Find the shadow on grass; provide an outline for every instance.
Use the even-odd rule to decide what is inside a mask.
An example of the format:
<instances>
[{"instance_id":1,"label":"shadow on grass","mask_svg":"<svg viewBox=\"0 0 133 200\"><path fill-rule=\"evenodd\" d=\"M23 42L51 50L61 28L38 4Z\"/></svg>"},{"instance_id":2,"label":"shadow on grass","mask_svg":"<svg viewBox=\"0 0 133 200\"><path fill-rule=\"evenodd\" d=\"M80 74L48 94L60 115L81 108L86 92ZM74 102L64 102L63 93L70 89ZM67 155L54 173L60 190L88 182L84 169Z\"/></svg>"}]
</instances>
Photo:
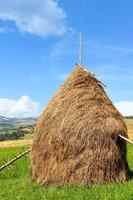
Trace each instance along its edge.
<instances>
[{"instance_id":1,"label":"shadow on grass","mask_svg":"<svg viewBox=\"0 0 133 200\"><path fill-rule=\"evenodd\" d=\"M133 180L133 171L131 170L129 170L129 180Z\"/></svg>"}]
</instances>

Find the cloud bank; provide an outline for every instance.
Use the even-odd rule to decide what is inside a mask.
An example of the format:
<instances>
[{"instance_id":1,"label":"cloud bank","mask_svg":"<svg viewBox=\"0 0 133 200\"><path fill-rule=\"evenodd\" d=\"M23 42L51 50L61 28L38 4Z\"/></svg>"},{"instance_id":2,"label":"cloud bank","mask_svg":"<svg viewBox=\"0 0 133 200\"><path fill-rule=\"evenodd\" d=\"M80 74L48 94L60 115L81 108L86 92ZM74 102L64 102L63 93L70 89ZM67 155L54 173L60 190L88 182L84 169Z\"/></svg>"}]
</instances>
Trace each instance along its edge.
<instances>
[{"instance_id":1,"label":"cloud bank","mask_svg":"<svg viewBox=\"0 0 133 200\"><path fill-rule=\"evenodd\" d=\"M66 18L66 14L63 9L59 6L58 1L54 0L11 0L0 0L0 19L3 20L9 20L14 21L17 27L20 32L27 32L33 34L34 34L45 37L49 35L61 35L65 33L66 32L66 28L64 24L64 19Z\"/></svg>"},{"instance_id":2,"label":"cloud bank","mask_svg":"<svg viewBox=\"0 0 133 200\"><path fill-rule=\"evenodd\" d=\"M123 101L115 103L115 107L124 115L122 116L133 116L133 101Z\"/></svg>"},{"instance_id":3,"label":"cloud bank","mask_svg":"<svg viewBox=\"0 0 133 200\"><path fill-rule=\"evenodd\" d=\"M36 117L38 114L39 102L34 101L30 99L31 98L27 96L23 96L18 100L8 99L4 98L0 98L0 116L3 116L11 118L19 118Z\"/></svg>"}]
</instances>

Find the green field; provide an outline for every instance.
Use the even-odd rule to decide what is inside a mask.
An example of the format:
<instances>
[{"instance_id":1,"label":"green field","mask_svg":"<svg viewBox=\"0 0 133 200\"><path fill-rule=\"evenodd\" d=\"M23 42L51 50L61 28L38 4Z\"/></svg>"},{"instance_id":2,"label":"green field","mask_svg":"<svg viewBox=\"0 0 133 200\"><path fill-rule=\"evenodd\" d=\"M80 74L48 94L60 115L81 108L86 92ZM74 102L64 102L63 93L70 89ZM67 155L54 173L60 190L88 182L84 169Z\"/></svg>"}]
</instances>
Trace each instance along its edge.
<instances>
[{"instance_id":1,"label":"green field","mask_svg":"<svg viewBox=\"0 0 133 200\"><path fill-rule=\"evenodd\" d=\"M105 200L132 200L133 198L133 181L130 181L123 184L113 184L103 185L95 187L89 187L76 185L56 188L57 187L51 187L47 188L40 186L37 184L32 182L31 179L31 172L30 161L27 155L20 160L16 161L15 165L13 165L2 172L0 172L0 200L90 200L88 199L95 200L100 200L98 199ZM22 152L28 148L29 147L18 147L16 148L10 148L0 149L0 164L2 164L3 163L5 159L10 159L9 160L19 153ZM127 155L130 168L133 170L133 146L128 145L128 153Z\"/></svg>"}]
</instances>

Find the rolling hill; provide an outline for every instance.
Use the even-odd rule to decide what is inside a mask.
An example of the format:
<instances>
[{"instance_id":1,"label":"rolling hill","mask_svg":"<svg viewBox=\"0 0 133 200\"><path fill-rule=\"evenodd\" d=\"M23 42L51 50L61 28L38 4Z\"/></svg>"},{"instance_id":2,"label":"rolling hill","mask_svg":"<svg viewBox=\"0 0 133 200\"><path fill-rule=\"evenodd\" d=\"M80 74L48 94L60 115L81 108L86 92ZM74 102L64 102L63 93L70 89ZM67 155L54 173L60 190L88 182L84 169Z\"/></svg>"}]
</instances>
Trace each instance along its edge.
<instances>
[{"instance_id":1,"label":"rolling hill","mask_svg":"<svg viewBox=\"0 0 133 200\"><path fill-rule=\"evenodd\" d=\"M33 125L36 123L37 118L7 118L3 116L0 116L0 131L9 130L17 129L21 127L25 127Z\"/></svg>"}]
</instances>

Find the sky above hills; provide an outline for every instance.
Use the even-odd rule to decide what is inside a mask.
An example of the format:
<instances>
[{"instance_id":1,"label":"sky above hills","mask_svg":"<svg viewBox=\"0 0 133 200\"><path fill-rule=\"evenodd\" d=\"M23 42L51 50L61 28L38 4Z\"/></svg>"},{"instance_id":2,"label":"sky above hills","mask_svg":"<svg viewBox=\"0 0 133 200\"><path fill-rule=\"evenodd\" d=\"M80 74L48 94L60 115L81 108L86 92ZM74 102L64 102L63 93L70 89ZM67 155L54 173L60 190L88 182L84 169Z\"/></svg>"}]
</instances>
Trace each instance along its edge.
<instances>
[{"instance_id":1,"label":"sky above hills","mask_svg":"<svg viewBox=\"0 0 133 200\"><path fill-rule=\"evenodd\" d=\"M123 115L133 115L133 95L132 91L133 85L133 14L132 10L133 6L133 0L116 0L86 0L82 1L54 0L0 0L0 88L0 114L9 117L26 117L38 115L44 108L47 104L49 100L66 78L71 72L75 66L75 62L79 61L79 31L82 30L83 36L83 64L86 69L93 72L107 86L106 90L109 96Z\"/></svg>"}]
</instances>

